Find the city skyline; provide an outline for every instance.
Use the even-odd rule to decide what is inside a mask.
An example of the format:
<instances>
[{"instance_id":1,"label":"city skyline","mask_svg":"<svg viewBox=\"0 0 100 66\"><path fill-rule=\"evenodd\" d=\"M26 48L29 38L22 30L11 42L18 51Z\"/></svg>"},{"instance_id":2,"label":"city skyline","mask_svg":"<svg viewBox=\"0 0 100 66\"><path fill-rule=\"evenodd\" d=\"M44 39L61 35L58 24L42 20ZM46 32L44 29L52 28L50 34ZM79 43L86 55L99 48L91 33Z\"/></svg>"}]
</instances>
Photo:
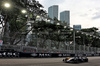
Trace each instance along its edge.
<instances>
[{"instance_id":1,"label":"city skyline","mask_svg":"<svg viewBox=\"0 0 100 66\"><path fill-rule=\"evenodd\" d=\"M100 19L100 9L99 5L100 7L99 1L100 3L100 0L95 0L97 1L93 0L80 0L82 1L78 0L53 0L55 1L47 0L36 0L38 1L43 5L45 10L47 11L49 9L47 8L53 5L58 5L59 7L59 13L66 10L69 10L71 15L70 16L70 23L71 27L74 25L80 25L78 24L82 25L82 28L88 28L95 27L99 28L100 31L100 24L99 26L100 22L99 23Z\"/></svg>"}]
</instances>

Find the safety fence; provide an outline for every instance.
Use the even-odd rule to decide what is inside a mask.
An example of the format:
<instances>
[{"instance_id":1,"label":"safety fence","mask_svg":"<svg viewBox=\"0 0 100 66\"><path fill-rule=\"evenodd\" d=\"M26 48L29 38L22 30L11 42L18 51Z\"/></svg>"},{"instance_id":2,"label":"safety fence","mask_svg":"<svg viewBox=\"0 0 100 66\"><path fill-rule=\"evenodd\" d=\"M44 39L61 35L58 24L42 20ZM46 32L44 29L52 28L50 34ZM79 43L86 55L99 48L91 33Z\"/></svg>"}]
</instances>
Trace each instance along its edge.
<instances>
[{"instance_id":1,"label":"safety fence","mask_svg":"<svg viewBox=\"0 0 100 66\"><path fill-rule=\"evenodd\" d=\"M71 45L66 45L65 48L62 48L61 46L57 49L53 49L52 47L50 48L41 48L37 47L25 46L9 45L3 45L1 46L0 47L0 51L15 51L20 52L33 53L73 53L86 54L93 54L100 53L100 48L92 47L87 46L83 45L75 45L77 46Z\"/></svg>"},{"instance_id":2,"label":"safety fence","mask_svg":"<svg viewBox=\"0 0 100 66\"><path fill-rule=\"evenodd\" d=\"M26 46L9 45L3 45L1 46L0 47L0 55L1 59L3 57L64 57L71 56L69 57L78 56L100 56L100 48L93 47L89 47L84 45L75 45L77 46L71 45L66 45L66 51L65 48L63 50L62 48L58 49L52 49L48 48L50 49L42 48L37 47L39 48L36 47Z\"/></svg>"}]
</instances>

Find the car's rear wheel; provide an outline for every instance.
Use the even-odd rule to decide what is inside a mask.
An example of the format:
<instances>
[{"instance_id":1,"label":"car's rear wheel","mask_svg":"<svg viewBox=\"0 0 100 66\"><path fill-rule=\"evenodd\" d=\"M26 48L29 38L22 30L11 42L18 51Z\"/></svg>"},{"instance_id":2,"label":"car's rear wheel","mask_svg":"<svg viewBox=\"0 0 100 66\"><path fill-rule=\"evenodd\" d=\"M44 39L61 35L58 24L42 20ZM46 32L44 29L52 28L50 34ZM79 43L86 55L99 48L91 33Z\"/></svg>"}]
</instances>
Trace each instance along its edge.
<instances>
[{"instance_id":1,"label":"car's rear wheel","mask_svg":"<svg viewBox=\"0 0 100 66\"><path fill-rule=\"evenodd\" d=\"M86 62L88 62L88 59L86 59Z\"/></svg>"}]
</instances>

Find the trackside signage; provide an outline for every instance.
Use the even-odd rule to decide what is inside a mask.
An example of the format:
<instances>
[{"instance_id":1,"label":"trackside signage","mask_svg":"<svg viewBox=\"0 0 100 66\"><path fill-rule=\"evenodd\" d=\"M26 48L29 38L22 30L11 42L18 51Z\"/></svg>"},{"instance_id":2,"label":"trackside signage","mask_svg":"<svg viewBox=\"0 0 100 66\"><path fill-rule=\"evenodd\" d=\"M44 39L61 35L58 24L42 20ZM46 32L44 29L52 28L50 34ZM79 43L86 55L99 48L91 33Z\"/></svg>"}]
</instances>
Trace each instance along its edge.
<instances>
[{"instance_id":1,"label":"trackside signage","mask_svg":"<svg viewBox=\"0 0 100 66\"><path fill-rule=\"evenodd\" d=\"M0 46L4 45L3 44L3 40L0 40Z\"/></svg>"},{"instance_id":2,"label":"trackside signage","mask_svg":"<svg viewBox=\"0 0 100 66\"><path fill-rule=\"evenodd\" d=\"M0 57L19 57L19 53L17 52L0 52Z\"/></svg>"}]
</instances>

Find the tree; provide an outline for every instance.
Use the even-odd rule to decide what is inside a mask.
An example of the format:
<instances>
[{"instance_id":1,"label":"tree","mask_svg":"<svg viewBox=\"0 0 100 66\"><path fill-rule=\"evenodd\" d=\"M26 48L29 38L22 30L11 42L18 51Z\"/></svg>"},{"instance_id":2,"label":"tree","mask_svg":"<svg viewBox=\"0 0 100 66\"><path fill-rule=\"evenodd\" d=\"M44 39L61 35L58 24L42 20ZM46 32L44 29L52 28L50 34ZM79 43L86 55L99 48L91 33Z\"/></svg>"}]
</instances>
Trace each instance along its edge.
<instances>
[{"instance_id":1,"label":"tree","mask_svg":"<svg viewBox=\"0 0 100 66\"><path fill-rule=\"evenodd\" d=\"M0 8L1 8L1 13L4 16L5 25L3 27L4 27L4 36L3 36L4 43L6 44L7 42L10 42L10 44L14 44L14 42L17 37L20 37L20 33L21 33L20 31L23 29L21 28L22 26L21 25L24 24L27 19L25 18L25 15L21 15L21 10L19 8L24 8L24 6L20 2L19 3L17 1L13 1L13 0L0 0L0 2L2 6ZM10 3L10 5L14 5L12 6L8 9L8 8L4 8L4 6L3 6L5 2L9 2ZM19 18L19 15L21 18ZM19 8L16 7L19 7ZM18 5L18 6L17 6ZM19 7L20 6L20 7ZM18 20L19 20L19 21ZM9 25L9 26L8 26ZM17 42L17 41L16 41ZM15 43L16 44L16 43Z\"/></svg>"},{"instance_id":2,"label":"tree","mask_svg":"<svg viewBox=\"0 0 100 66\"><path fill-rule=\"evenodd\" d=\"M16 44L20 42L22 37L22 35L20 34L25 33L24 35L27 35L28 33L29 32L31 31L24 31L26 30L27 18L26 19L25 14L21 14L21 9L26 9L27 10L29 14L34 14L34 12L38 12L39 13L41 11L42 14L43 10L38 10L40 9L41 6L42 8L42 5L34 0L31 1L35 2L33 4L35 5L30 4L30 0L23 0L25 1L21 0L15 0L17 1L11 0L0 0L1 5L8 1L11 5L13 5L11 8L7 9L1 6L0 9L2 10L0 10L2 13L2 14L4 17L5 24L4 28L5 32L4 30L4 37L3 35L4 39L4 43L7 43L9 41L10 43L10 44L14 45L12 44ZM30 20L30 16L28 14L28 20ZM7 25L8 23L10 27L7 27ZM7 40L8 39L9 39L11 40ZM33 16L34 18L34 15ZM35 21L35 18L34 19ZM8 35L10 36L7 36Z\"/></svg>"},{"instance_id":3,"label":"tree","mask_svg":"<svg viewBox=\"0 0 100 66\"><path fill-rule=\"evenodd\" d=\"M98 31L98 28L95 27L89 28L88 29L83 29L81 30L83 32L89 33L90 35L83 34L79 32L79 33L76 33L76 37L78 36L81 36L79 38L76 38L76 43L80 45L84 45L84 44L88 46L92 46L92 47L100 47L99 42L100 41L99 38L97 38L93 36L98 36L99 37L99 35L97 31ZM91 36L90 36L91 35Z\"/></svg>"}]
</instances>

